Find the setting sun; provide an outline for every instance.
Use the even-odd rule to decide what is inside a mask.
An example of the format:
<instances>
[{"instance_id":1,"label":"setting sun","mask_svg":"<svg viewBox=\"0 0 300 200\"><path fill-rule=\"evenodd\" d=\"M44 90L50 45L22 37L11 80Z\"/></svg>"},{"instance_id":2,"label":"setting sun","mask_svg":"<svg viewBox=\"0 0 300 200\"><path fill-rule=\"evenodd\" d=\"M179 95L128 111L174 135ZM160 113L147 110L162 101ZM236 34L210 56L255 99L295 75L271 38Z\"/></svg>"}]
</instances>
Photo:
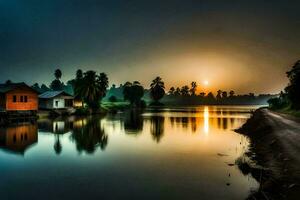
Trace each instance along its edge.
<instances>
[{"instance_id":1,"label":"setting sun","mask_svg":"<svg viewBox=\"0 0 300 200\"><path fill-rule=\"evenodd\" d=\"M206 80L202 83L204 83L204 85L208 85L210 83Z\"/></svg>"}]
</instances>

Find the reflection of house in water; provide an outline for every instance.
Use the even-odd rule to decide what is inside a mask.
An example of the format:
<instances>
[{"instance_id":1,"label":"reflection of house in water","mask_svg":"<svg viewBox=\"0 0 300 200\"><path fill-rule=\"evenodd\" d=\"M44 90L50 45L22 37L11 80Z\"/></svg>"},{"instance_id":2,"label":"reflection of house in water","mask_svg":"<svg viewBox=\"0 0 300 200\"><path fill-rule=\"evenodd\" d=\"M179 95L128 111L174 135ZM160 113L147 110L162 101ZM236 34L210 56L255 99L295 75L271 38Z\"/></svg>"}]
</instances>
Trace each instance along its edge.
<instances>
[{"instance_id":1,"label":"reflection of house in water","mask_svg":"<svg viewBox=\"0 0 300 200\"><path fill-rule=\"evenodd\" d=\"M40 130L44 132L49 132L57 134L63 134L68 132L72 130L73 128L73 123L71 120L55 119L54 120L48 119L44 119L42 120L38 120L39 131Z\"/></svg>"},{"instance_id":2,"label":"reflection of house in water","mask_svg":"<svg viewBox=\"0 0 300 200\"><path fill-rule=\"evenodd\" d=\"M38 139L37 128L37 124L23 124L21 125L15 125L7 127L1 127L0 130L0 148L3 149L10 151L14 153L21 154L23 155L28 148L33 144L37 143Z\"/></svg>"}]
</instances>

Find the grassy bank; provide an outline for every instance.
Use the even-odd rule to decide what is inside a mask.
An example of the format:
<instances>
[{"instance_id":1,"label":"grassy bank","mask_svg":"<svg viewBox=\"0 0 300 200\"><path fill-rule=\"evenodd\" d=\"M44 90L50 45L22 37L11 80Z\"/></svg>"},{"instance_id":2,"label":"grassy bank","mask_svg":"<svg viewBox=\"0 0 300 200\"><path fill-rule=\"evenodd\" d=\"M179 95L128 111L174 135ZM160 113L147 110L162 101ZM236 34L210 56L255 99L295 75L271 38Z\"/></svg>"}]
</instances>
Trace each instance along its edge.
<instances>
[{"instance_id":1,"label":"grassy bank","mask_svg":"<svg viewBox=\"0 0 300 200\"><path fill-rule=\"evenodd\" d=\"M291 115L295 117L300 118L300 110L295 110L290 107L292 106L285 106L287 107L277 109L275 108L271 108L271 110L277 112L285 114Z\"/></svg>"},{"instance_id":2,"label":"grassy bank","mask_svg":"<svg viewBox=\"0 0 300 200\"><path fill-rule=\"evenodd\" d=\"M119 110L123 110L129 107L130 105L130 103L128 102L123 101L121 102L102 102L101 105L102 108L108 110L108 111Z\"/></svg>"}]
</instances>

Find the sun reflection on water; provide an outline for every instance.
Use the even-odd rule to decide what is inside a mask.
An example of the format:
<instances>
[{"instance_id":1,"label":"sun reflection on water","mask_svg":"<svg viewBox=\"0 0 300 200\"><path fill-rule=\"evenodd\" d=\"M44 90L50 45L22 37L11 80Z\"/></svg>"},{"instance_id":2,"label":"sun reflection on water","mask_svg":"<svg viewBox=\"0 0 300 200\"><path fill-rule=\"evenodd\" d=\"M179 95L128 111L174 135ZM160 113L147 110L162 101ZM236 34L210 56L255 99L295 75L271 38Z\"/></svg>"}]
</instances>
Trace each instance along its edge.
<instances>
[{"instance_id":1,"label":"sun reflection on water","mask_svg":"<svg viewBox=\"0 0 300 200\"><path fill-rule=\"evenodd\" d=\"M204 131L207 135L209 131L209 111L208 106L205 106L204 109Z\"/></svg>"}]
</instances>

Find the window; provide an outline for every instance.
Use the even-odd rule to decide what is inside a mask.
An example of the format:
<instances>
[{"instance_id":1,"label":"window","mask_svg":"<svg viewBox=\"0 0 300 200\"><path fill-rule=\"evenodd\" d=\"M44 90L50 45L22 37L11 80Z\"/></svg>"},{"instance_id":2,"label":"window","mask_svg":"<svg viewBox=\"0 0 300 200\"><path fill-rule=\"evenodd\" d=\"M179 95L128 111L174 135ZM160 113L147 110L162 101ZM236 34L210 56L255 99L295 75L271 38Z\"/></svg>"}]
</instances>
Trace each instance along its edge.
<instances>
[{"instance_id":1,"label":"window","mask_svg":"<svg viewBox=\"0 0 300 200\"><path fill-rule=\"evenodd\" d=\"M13 102L17 102L17 96L15 95L13 95Z\"/></svg>"},{"instance_id":2,"label":"window","mask_svg":"<svg viewBox=\"0 0 300 200\"><path fill-rule=\"evenodd\" d=\"M20 102L23 102L23 96L20 96Z\"/></svg>"},{"instance_id":3,"label":"window","mask_svg":"<svg viewBox=\"0 0 300 200\"><path fill-rule=\"evenodd\" d=\"M28 102L28 97L26 96L24 96L24 102Z\"/></svg>"},{"instance_id":4,"label":"window","mask_svg":"<svg viewBox=\"0 0 300 200\"><path fill-rule=\"evenodd\" d=\"M59 107L58 106L59 101L55 101L55 107Z\"/></svg>"}]
</instances>

